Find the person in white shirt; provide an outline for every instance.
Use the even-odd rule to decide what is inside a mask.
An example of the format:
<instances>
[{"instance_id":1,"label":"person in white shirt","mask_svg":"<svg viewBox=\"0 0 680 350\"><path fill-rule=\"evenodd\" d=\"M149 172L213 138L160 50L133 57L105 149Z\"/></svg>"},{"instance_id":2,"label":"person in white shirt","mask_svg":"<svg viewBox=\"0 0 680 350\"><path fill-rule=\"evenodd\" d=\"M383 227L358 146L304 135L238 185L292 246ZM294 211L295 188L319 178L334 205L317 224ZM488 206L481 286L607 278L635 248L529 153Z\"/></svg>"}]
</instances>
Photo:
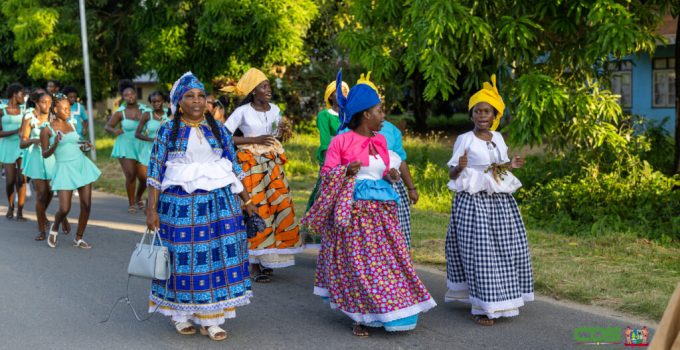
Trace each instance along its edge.
<instances>
[{"instance_id":1,"label":"person in white shirt","mask_svg":"<svg viewBox=\"0 0 680 350\"><path fill-rule=\"evenodd\" d=\"M287 160L283 146L276 137L280 136L281 110L271 102L272 92L269 80L261 71L251 67L235 86L228 86L224 92L235 93L241 100L239 106L227 119L225 125L231 133L241 132L244 136L234 136L234 142L238 147L238 160L245 173L243 183L251 196L260 216L265 220L266 228L254 237L249 239L249 250L253 281L262 283L271 282L272 268L282 268L294 265L294 255L303 251L299 227L296 219L291 195L283 167Z\"/></svg>"},{"instance_id":2,"label":"person in white shirt","mask_svg":"<svg viewBox=\"0 0 680 350\"><path fill-rule=\"evenodd\" d=\"M484 82L484 88L470 98L469 105L470 116L474 124L474 130L458 136L454 145L452 159L448 162L450 179L448 187L455 192L445 246L447 262L447 291L444 301L460 301L472 304L471 310L476 323L487 326L493 325L496 318L517 316L523 303L534 299L532 270L525 228L516 202L512 195L521 185L520 181L510 171L524 165L524 158L518 157L509 160L507 147L501 134L495 131L506 107L496 87L495 76L491 76L493 85Z\"/></svg>"}]
</instances>

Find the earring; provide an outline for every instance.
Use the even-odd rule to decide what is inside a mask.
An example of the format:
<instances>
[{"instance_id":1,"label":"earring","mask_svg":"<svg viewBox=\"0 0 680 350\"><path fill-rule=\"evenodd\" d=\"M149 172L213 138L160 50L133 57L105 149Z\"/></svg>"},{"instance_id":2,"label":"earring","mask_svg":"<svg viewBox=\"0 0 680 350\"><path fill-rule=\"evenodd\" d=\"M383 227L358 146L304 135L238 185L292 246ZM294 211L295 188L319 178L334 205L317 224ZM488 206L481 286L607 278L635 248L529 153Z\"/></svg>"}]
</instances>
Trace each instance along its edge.
<instances>
[{"instance_id":1,"label":"earring","mask_svg":"<svg viewBox=\"0 0 680 350\"><path fill-rule=\"evenodd\" d=\"M182 114L184 114L184 112L181 106L179 108L179 112Z\"/></svg>"}]
</instances>

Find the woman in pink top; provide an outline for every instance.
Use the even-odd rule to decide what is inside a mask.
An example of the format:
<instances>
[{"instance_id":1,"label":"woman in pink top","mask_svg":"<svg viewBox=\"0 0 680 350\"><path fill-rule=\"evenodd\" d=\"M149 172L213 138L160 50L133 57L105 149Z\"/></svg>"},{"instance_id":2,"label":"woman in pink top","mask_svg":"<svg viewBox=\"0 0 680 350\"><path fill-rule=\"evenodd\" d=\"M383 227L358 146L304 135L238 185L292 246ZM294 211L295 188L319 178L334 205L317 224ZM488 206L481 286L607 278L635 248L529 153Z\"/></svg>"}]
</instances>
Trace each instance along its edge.
<instances>
[{"instance_id":1,"label":"woman in pink top","mask_svg":"<svg viewBox=\"0 0 680 350\"><path fill-rule=\"evenodd\" d=\"M397 202L400 198L389 182L398 179L398 173L391 167L385 138L378 133L384 120L384 114L379 96L370 82L362 77L346 98L341 94L337 94L341 111L342 129L346 127L352 130L332 138L321 173L322 181L318 199L303 219L303 224L309 226L312 232L323 232L322 242L317 264L314 293L330 303L331 308L339 309L354 321L353 335L365 337L369 335L365 327L383 327L388 331L404 331L414 329L419 314L437 305L415 273L405 239L399 228L397 213ZM338 73L338 91L340 91L341 73Z\"/></svg>"}]
</instances>

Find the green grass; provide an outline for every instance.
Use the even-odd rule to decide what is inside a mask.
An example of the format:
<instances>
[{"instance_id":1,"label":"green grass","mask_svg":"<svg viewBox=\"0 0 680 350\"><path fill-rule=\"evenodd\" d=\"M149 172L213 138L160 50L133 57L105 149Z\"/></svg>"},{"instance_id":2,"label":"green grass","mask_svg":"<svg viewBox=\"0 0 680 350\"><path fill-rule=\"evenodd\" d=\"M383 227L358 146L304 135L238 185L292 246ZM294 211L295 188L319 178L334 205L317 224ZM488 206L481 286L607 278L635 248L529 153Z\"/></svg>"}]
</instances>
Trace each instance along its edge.
<instances>
[{"instance_id":1,"label":"green grass","mask_svg":"<svg viewBox=\"0 0 680 350\"><path fill-rule=\"evenodd\" d=\"M567 299L581 303L602 306L659 321L667 302L680 278L680 244L660 244L628 235L570 236L528 228L528 236L535 278L535 288L538 293L561 299ZM440 132L419 137L407 136L404 143L415 180L420 192L420 201L412 210L412 254L414 261L445 269L444 243L448 222L452 196L446 185L446 163L451 155L452 139ZM298 134L285 144L289 161L286 168L298 217L302 215L316 180L319 167L314 153L318 144L318 137L313 134ZM97 164L104 173L95 187L108 192L124 195L123 176L117 161L109 157L114 139L100 133L97 141L98 157Z\"/></svg>"}]
</instances>

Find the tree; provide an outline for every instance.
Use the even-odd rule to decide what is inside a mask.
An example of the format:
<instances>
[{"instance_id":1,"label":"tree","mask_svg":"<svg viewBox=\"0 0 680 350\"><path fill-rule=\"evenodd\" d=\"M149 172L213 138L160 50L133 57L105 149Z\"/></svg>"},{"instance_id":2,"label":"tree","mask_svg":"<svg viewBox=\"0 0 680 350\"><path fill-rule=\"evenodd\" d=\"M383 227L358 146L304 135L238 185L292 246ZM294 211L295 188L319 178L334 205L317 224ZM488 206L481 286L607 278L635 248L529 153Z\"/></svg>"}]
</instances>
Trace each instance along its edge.
<instances>
[{"instance_id":1,"label":"tree","mask_svg":"<svg viewBox=\"0 0 680 350\"><path fill-rule=\"evenodd\" d=\"M639 0L511 1L386 0L382 1L357 0L350 3L346 25L339 35L339 43L348 47L351 59L372 70L379 82L401 71L406 71L415 94L413 98L418 128L424 128L426 115L423 110L418 111L419 97L429 102L438 98L445 100L456 94L468 95L493 73L498 73L502 92L511 111L510 140L517 144L535 145L546 141L557 151L575 149L594 155L600 147L621 147L629 140L630 132L622 123L622 112L616 103L616 97L606 90L609 63L641 51L653 52L660 37L653 33L671 2L666 0L646 1Z\"/></svg>"},{"instance_id":2,"label":"tree","mask_svg":"<svg viewBox=\"0 0 680 350\"><path fill-rule=\"evenodd\" d=\"M83 86L82 50L81 46L78 1L22 0L5 0L0 9L14 37L9 43L13 51L13 59L19 64L28 66L25 71L30 79L37 82L56 79L79 86ZM115 88L113 82L123 78L133 77L141 72L140 67L134 59L139 46L136 37L135 29L130 26L130 15L136 11L139 1L109 1L99 0L87 2L87 20L91 61L91 76L95 98L107 97Z\"/></svg>"},{"instance_id":3,"label":"tree","mask_svg":"<svg viewBox=\"0 0 680 350\"><path fill-rule=\"evenodd\" d=\"M225 76L235 78L251 66L262 68L266 71L277 65L284 66L307 61L303 45L306 34L312 20L317 14L317 8L311 0L282 0L272 1L258 0L254 1L242 0L191 1L187 0L161 1L145 1L140 13L136 15L136 23L143 45L139 61L144 70L155 70L161 82L170 83L185 71L190 70L209 83L214 77Z\"/></svg>"},{"instance_id":4,"label":"tree","mask_svg":"<svg viewBox=\"0 0 680 350\"><path fill-rule=\"evenodd\" d=\"M267 70L276 65L286 65L303 62L307 59L302 45L311 21L318 12L313 1L278 0L274 1L223 0L203 1L181 0L166 1L152 0L143 1L135 0L87 0L87 17L94 98L106 97L115 92L116 81L123 78L133 78L141 73L155 71L163 84L169 84L186 70L192 70L209 84L216 76L227 75L233 78L251 65ZM0 9L13 36L12 55L17 64L26 64L28 75L33 80L59 79L69 82L83 82L78 5L78 1L36 0L4 0ZM5 36L5 32L0 29L0 35Z\"/></svg>"}]
</instances>

